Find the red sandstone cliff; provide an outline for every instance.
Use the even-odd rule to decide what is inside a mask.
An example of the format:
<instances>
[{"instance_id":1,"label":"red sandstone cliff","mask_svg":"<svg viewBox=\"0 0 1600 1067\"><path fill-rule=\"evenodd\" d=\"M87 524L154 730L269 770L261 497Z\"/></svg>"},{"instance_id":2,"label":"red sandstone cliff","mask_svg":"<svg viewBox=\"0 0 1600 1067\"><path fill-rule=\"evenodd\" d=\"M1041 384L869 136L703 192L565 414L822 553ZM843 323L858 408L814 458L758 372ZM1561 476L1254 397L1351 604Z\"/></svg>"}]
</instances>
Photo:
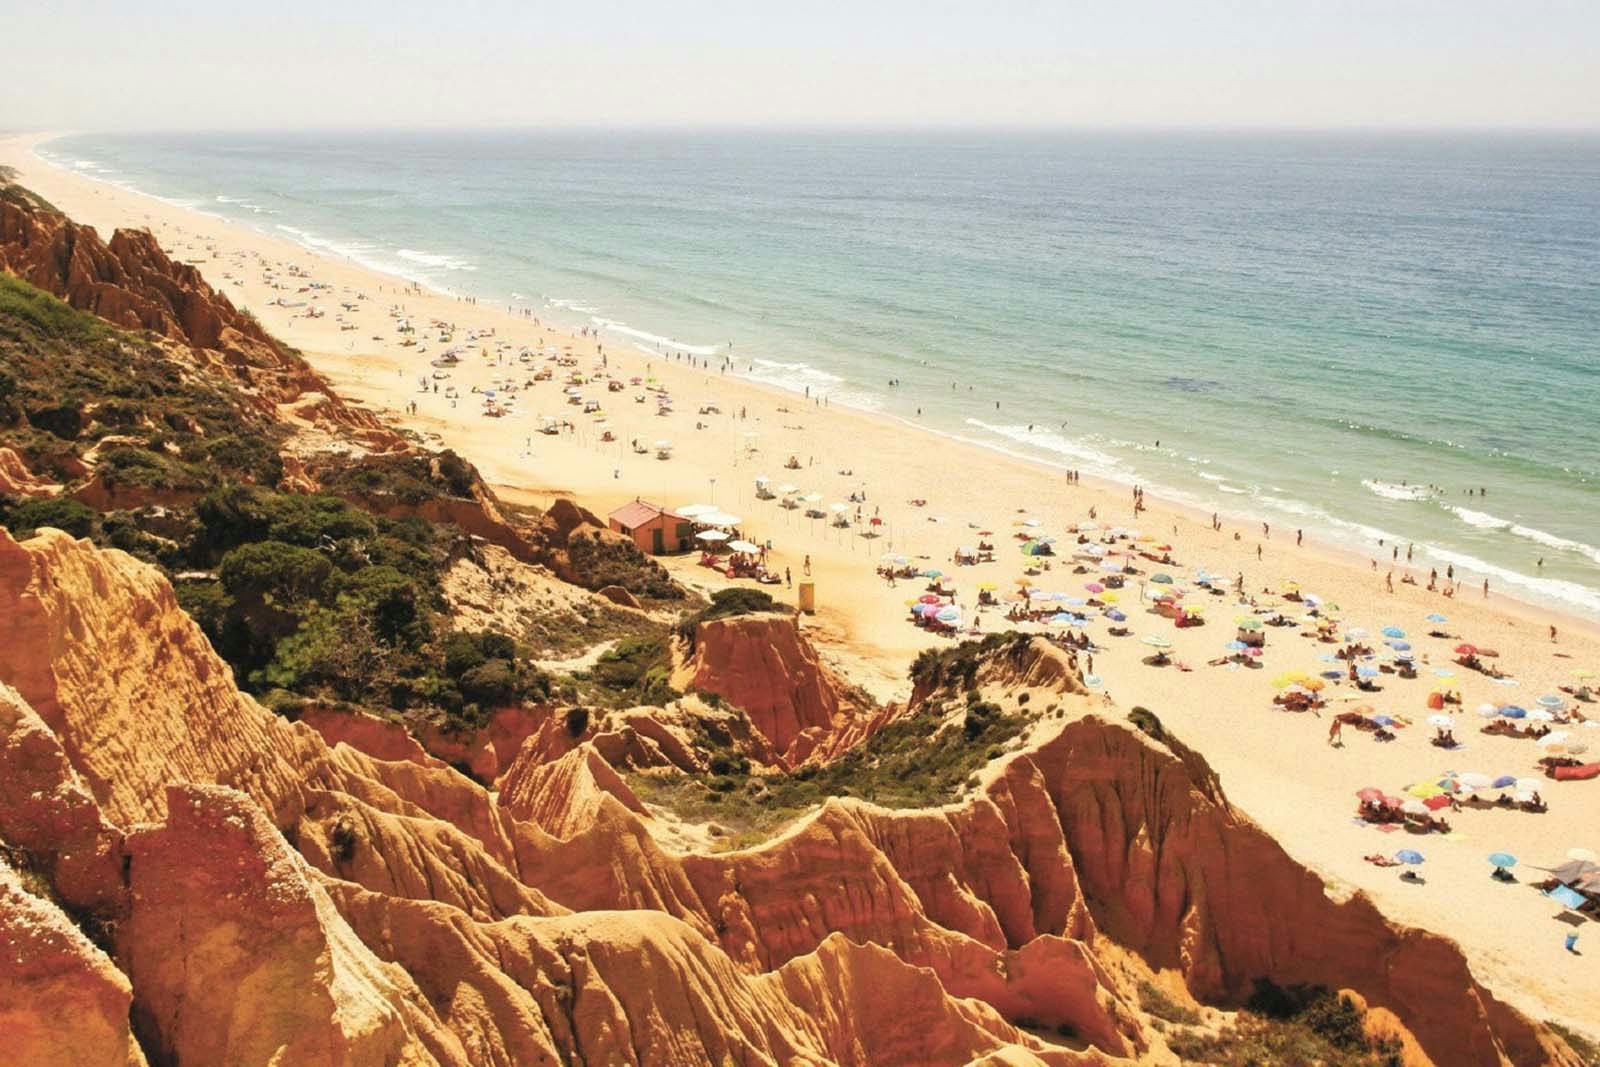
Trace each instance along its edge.
<instances>
[{"instance_id":1,"label":"red sandstone cliff","mask_svg":"<svg viewBox=\"0 0 1600 1067\"><path fill-rule=\"evenodd\" d=\"M784 615L758 614L713 620L698 625L690 658L674 680L682 688L712 693L748 714L751 724L776 754L778 765L792 768L813 759L830 759L865 739L896 715L897 708L877 708L853 693L822 661L793 618Z\"/></svg>"},{"instance_id":2,"label":"red sandstone cliff","mask_svg":"<svg viewBox=\"0 0 1600 1067\"><path fill-rule=\"evenodd\" d=\"M554 1062L576 1054L631 1062L700 1063L707 1056L843 1063L962 1062L991 1054L1060 1064L1084 1059L1018 1034L1003 1018L1066 1026L1113 1057L1153 1047L1105 951L1176 969L1201 997L1236 999L1256 975L1349 987L1404 1020L1437 1063L1574 1063L1559 1044L1479 988L1448 941L1390 925L1362 898L1339 904L1259 830L1227 808L1194 763L1126 726L1084 714L1003 764L977 798L960 807L898 813L840 800L759 850L711 856L669 854L653 841L636 802L592 747L513 769L499 798L443 767L375 759L276 719L233 690L226 671L151 569L49 532L22 545L0 535L0 602L14 639L0 645L0 677L17 686L0 721L0 782L10 782L0 832L68 892L112 922L143 1048L198 1062L221 1056L251 1063L271 1045L314 1063L397 1062ZM1058 652L1038 644L979 673L980 684L1064 686L1072 674ZM179 965L209 929L226 932L228 951ZM290 1014L258 1020L268 990L299 991ZM173 1005L195 996L207 1004L212 1025L196 1031Z\"/></svg>"},{"instance_id":3,"label":"red sandstone cliff","mask_svg":"<svg viewBox=\"0 0 1600 1067\"><path fill-rule=\"evenodd\" d=\"M88 311L123 329L148 331L187 349L204 368L227 376L260 396L264 407L281 404L286 411L304 410L308 398L315 398L317 407L310 422L360 435L373 447L397 448L401 441L369 412L344 404L302 358L269 336L252 316L235 308L225 295L212 288L195 267L171 260L148 231L117 230L107 243L95 230L42 207L13 187L0 186L0 268L84 311Z\"/></svg>"}]
</instances>

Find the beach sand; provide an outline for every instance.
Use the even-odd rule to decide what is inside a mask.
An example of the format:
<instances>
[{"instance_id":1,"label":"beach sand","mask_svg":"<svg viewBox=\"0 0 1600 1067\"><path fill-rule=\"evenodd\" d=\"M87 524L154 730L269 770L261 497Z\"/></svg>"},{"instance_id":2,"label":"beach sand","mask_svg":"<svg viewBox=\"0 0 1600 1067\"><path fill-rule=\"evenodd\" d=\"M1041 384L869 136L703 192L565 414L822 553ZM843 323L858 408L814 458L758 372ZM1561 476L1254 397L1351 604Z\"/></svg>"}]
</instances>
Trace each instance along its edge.
<instances>
[{"instance_id":1,"label":"beach sand","mask_svg":"<svg viewBox=\"0 0 1600 1067\"><path fill-rule=\"evenodd\" d=\"M1280 529L1224 518L1220 534L1204 516L1151 499L1136 518L1129 486L1068 483L1064 472L869 414L831 407L708 369L643 354L625 339L577 337L492 307L428 291L225 221L54 168L32 155L32 135L0 141L0 164L16 168L21 182L106 237L115 226L148 227L174 257L198 266L209 281L303 353L344 394L466 456L508 499L538 504L569 494L600 514L637 497L673 506L702 501L743 516L745 537L774 543L772 564L799 579L810 556L820 611L805 623L825 654L883 700L905 697L907 663L919 650L946 642L907 624L905 601L923 591L917 582L891 589L873 572L881 554L894 550L952 574L969 617L979 581L1010 591L1024 564L1013 537L1025 516L1057 536L1095 509L1100 524L1136 527L1171 545L1177 577L1199 564L1259 592L1290 580L1338 605L1348 626L1405 628L1423 664L1417 681L1384 676L1375 694L1334 685L1331 712L1362 704L1414 721L1387 745L1347 728L1342 749L1327 744L1329 717L1276 711L1271 679L1288 670L1322 671L1330 646L1270 627L1263 670L1207 667L1233 635L1234 598L1209 597L1211 624L1182 630L1147 611L1132 578L1121 602L1134 636L1111 639L1097 620L1094 669L1121 708L1146 707L1213 764L1230 798L1340 894L1364 889L1392 918L1452 936L1464 946L1480 979L1523 1011L1600 1035L1600 977L1600 928L1586 923L1579 956L1564 952L1559 909L1529 887L1490 880L1489 852L1513 852L1525 883L1576 845L1600 849L1600 781L1545 784L1546 814L1496 810L1448 813L1453 835L1386 834L1353 821L1356 790L1372 784L1392 793L1450 770L1537 776L1535 743L1481 735L1474 709L1483 701L1529 705L1583 668L1600 671L1600 629L1466 584L1454 600L1399 582L1386 592L1387 550L1378 565ZM563 401L562 375L520 391L511 417L488 418L470 387L532 374L512 356L520 347L569 346L587 373L603 344L612 376L654 375L670 388L677 410L665 418L633 395L593 390L618 441L602 445L595 419ZM1425 701L1456 641L1425 637L1429 612L1446 613L1450 634L1499 651L1498 665L1518 680L1508 687L1466 670L1447 682L1463 696L1454 753L1430 746ZM823 508L864 489L864 512L885 519L882 537L866 538L754 498L757 474L821 493ZM429 321L454 323L453 342L488 352L464 357L437 395L417 389L445 345ZM1424 884L1407 884L1361 857L1405 847L1425 852ZM971 567L952 565L954 548L978 541L978 529L993 530L997 562ZM1160 634L1192 671L1145 666L1142 636ZM1091 579L1059 560L1038 582L1076 597ZM678 578L705 589L721 580L688 556L667 561ZM428 350L401 348L395 306L415 325ZM580 432L548 437L537 432L539 414L571 419ZM674 442L670 461L629 451L634 440ZM984 633L1008 628L998 609L977 615ZM273 303L280 298L326 309L321 319ZM493 339L467 341L472 329L496 331ZM297 293L312 278L330 289ZM496 341L513 345L497 364ZM721 414L696 414L708 402Z\"/></svg>"}]
</instances>

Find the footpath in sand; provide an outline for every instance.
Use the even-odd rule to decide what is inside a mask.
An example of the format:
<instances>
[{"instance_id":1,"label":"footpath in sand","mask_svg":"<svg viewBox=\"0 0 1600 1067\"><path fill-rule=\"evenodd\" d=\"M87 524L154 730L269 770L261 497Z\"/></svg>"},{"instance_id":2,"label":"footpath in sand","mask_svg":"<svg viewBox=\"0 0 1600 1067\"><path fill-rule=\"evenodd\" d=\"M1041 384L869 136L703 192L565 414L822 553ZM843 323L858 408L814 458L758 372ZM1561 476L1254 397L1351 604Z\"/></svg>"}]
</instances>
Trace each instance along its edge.
<instances>
[{"instance_id":1,"label":"footpath in sand","mask_svg":"<svg viewBox=\"0 0 1600 1067\"><path fill-rule=\"evenodd\" d=\"M1387 593L1383 568L1276 529L1264 540L1259 524L1199 515L1154 500L1135 518L1129 487L1067 483L1063 472L929 434L888 419L821 405L712 370L642 353L623 337L578 337L511 313L428 291L245 228L50 167L31 154L37 136L0 141L0 165L14 167L22 183L106 236L116 226L149 228L174 257L200 267L209 281L307 356L346 395L466 456L511 499L538 504L568 493L601 513L638 496L670 506L706 501L743 517L746 538L775 544L770 564L799 578L809 556L821 611L806 623L829 657L883 699L904 695L906 665L918 650L945 641L907 623L906 600L922 592L920 582L889 588L874 571L882 553L894 551L951 575L971 621L979 582L1010 592L1025 563L1012 536L1022 528L1058 536L1093 513L1102 525L1135 526L1172 546L1170 572L1181 580L1197 566L1243 581L1252 595L1290 580L1340 606L1340 620L1369 630L1376 645L1384 626L1402 627L1421 662L1418 680L1380 677L1376 693L1330 684L1330 708L1319 717L1274 709L1272 679L1295 669L1317 674L1332 647L1271 627L1261 670L1207 665L1233 636L1234 598L1213 598L1209 625L1178 629L1140 603L1139 579L1130 579L1121 602L1132 637L1108 638L1104 620L1092 623L1095 671L1120 705L1149 707L1183 740L1205 752L1232 800L1339 891L1365 889L1393 918L1453 936L1465 947L1479 977L1519 1009L1600 1035L1600 925L1584 924L1579 956L1565 952L1558 907L1526 885L1574 847L1600 848L1600 782L1543 782L1544 815L1501 809L1447 813L1452 835L1383 833L1353 821L1357 789L1373 785L1391 794L1454 770L1537 777L1535 742L1482 735L1475 709L1483 702L1533 705L1584 668L1600 673L1600 635L1593 626L1464 586L1454 600L1399 582ZM656 376L675 397L675 413L658 417L655 403L591 387L616 442L602 443L597 420L565 402L563 376L525 386L540 362L520 364L516 352L570 347L585 373L605 355L611 377ZM881 537L867 538L754 497L756 474L821 494L823 508L864 490L864 514L882 517ZM1494 663L1516 680L1507 686L1465 669L1440 679L1456 641L1425 637L1432 612L1449 616L1442 630L1501 653ZM1346 729L1344 748L1328 746L1329 714L1361 704L1413 721L1389 744ZM1454 752L1430 746L1426 697L1437 684L1460 691ZM1423 884L1407 884L1361 857L1406 847L1424 852ZM506 418L485 417L480 392L510 378L521 387ZM1077 597L1090 579L1058 559L1038 584ZM956 567L954 549L977 542L979 530L993 530L996 562ZM451 344L469 348L436 393L418 388ZM1496 883L1485 857L1499 850L1519 856L1521 885ZM1194 669L1146 667L1145 635L1169 639L1173 659ZM670 562L676 576L704 588L722 580L689 557ZM634 441L672 440L671 460L631 451ZM578 429L552 437L538 432L540 414L570 420ZM984 633L1007 628L1001 607L975 613ZM401 316L416 327L416 347L402 347ZM1586 759L1600 758L1600 729L1572 729L1597 736ZM434 321L454 324L444 343Z\"/></svg>"}]
</instances>

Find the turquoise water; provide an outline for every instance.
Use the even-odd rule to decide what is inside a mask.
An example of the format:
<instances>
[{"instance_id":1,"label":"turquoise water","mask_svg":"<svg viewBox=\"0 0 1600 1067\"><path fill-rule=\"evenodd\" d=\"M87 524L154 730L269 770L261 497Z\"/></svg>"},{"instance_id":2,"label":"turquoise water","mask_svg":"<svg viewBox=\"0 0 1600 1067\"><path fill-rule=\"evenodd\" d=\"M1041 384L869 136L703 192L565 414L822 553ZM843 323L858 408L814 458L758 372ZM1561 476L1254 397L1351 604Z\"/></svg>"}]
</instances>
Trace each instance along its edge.
<instances>
[{"instance_id":1,"label":"turquoise water","mask_svg":"<svg viewBox=\"0 0 1600 1067\"><path fill-rule=\"evenodd\" d=\"M880 134L790 133L662 133L80 136L46 144L45 158L450 291L517 306L651 350L734 355L739 370L761 381L917 422L932 430L1161 491L1202 508L1251 515L1388 558L1376 540L1415 542L1421 573L1434 565L1537 601L1600 617L1600 137L1259 134Z\"/></svg>"}]
</instances>

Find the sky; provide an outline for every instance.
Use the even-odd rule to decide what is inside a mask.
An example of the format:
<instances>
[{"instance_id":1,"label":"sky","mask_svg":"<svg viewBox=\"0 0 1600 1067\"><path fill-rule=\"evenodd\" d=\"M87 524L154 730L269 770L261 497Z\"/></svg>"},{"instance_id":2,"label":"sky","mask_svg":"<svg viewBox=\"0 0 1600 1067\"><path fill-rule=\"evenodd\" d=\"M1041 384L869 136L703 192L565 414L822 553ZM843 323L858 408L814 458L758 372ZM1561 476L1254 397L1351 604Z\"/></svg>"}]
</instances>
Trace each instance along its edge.
<instances>
[{"instance_id":1,"label":"sky","mask_svg":"<svg viewBox=\"0 0 1600 1067\"><path fill-rule=\"evenodd\" d=\"M175 0L0 0L5 89L0 92L0 129L298 129L601 126L757 126L1399 127L1600 128L1600 0L851 0L735 0L590 0L586 2L303 0L180 2Z\"/></svg>"}]
</instances>

